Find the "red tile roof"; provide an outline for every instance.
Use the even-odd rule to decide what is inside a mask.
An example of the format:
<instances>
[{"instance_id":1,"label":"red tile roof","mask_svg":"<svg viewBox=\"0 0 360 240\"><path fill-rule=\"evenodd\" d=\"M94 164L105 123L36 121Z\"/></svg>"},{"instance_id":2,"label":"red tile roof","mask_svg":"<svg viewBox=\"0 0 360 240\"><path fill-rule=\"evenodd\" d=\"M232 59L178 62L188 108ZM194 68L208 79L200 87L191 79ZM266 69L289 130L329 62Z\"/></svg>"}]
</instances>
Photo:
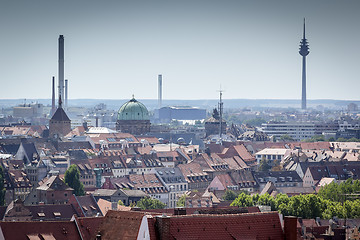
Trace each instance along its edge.
<instances>
[{"instance_id":1,"label":"red tile roof","mask_svg":"<svg viewBox=\"0 0 360 240\"><path fill-rule=\"evenodd\" d=\"M270 212L268 213L231 214L227 215L210 215L174 216L170 217L170 239L188 239L186 240L197 239L217 240L219 239L224 240L228 239L261 240L279 240L284 239L282 227L280 222L280 218L278 212Z\"/></svg>"},{"instance_id":2,"label":"red tile roof","mask_svg":"<svg viewBox=\"0 0 360 240\"><path fill-rule=\"evenodd\" d=\"M292 149L296 148L300 148L304 150L331 150L330 148L331 146L329 142L296 142L294 143L289 143L290 148Z\"/></svg>"},{"instance_id":3,"label":"red tile roof","mask_svg":"<svg viewBox=\"0 0 360 240\"><path fill-rule=\"evenodd\" d=\"M99 230L100 224L104 221L104 217L89 217L81 218L75 217L75 221L78 229L83 239L95 239L96 236Z\"/></svg>"},{"instance_id":4,"label":"red tile roof","mask_svg":"<svg viewBox=\"0 0 360 240\"><path fill-rule=\"evenodd\" d=\"M109 210L106 215L103 221L99 227L99 231L101 235L101 240L111 240L115 239L130 240L136 239L138 234L141 222L143 217L146 214L142 212L126 211L115 211Z\"/></svg>"},{"instance_id":5,"label":"red tile roof","mask_svg":"<svg viewBox=\"0 0 360 240\"><path fill-rule=\"evenodd\" d=\"M74 222L0 222L0 226L5 239L17 240L30 239L36 239L35 236L38 239L42 239L39 236L43 237L43 239L70 240L81 240L81 238Z\"/></svg>"}]
</instances>

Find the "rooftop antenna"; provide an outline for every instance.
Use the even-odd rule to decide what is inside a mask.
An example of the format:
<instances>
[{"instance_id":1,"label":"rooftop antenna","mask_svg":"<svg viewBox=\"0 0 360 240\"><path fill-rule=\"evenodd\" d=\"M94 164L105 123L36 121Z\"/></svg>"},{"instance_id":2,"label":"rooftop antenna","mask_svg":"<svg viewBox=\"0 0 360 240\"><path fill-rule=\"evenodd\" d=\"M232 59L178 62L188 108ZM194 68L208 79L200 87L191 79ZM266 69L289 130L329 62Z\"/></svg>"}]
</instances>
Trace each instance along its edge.
<instances>
[{"instance_id":1,"label":"rooftop antenna","mask_svg":"<svg viewBox=\"0 0 360 240\"><path fill-rule=\"evenodd\" d=\"M220 118L219 121L220 125L219 123L219 134L220 144L222 144L222 132L223 128L222 123L223 110L222 93L225 91L223 90L222 89L220 84L220 90L218 90L219 94L219 103L218 105Z\"/></svg>"}]
</instances>

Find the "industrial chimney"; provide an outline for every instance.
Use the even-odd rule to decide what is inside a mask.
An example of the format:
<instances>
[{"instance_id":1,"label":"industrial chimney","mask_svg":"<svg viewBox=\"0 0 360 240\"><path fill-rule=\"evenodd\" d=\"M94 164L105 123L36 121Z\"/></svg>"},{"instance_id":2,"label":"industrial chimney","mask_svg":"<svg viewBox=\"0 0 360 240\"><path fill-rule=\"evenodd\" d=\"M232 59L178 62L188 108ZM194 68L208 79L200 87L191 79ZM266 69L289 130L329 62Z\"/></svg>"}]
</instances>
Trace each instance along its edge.
<instances>
[{"instance_id":1,"label":"industrial chimney","mask_svg":"<svg viewBox=\"0 0 360 240\"><path fill-rule=\"evenodd\" d=\"M55 100L55 78L53 75L52 80L52 106L50 115L52 116L55 112L56 111Z\"/></svg>"},{"instance_id":2,"label":"industrial chimney","mask_svg":"<svg viewBox=\"0 0 360 240\"><path fill-rule=\"evenodd\" d=\"M66 78L65 83L65 109L67 112L68 108L68 81Z\"/></svg>"},{"instance_id":3,"label":"industrial chimney","mask_svg":"<svg viewBox=\"0 0 360 240\"><path fill-rule=\"evenodd\" d=\"M61 96L61 99L65 99L64 96L64 36L62 35L60 35L58 41L58 46L59 50L58 57L58 72L59 78L58 76L59 86L59 96Z\"/></svg>"},{"instance_id":4,"label":"industrial chimney","mask_svg":"<svg viewBox=\"0 0 360 240\"><path fill-rule=\"evenodd\" d=\"M162 105L162 76L160 73L158 76L158 108L160 109Z\"/></svg>"}]
</instances>

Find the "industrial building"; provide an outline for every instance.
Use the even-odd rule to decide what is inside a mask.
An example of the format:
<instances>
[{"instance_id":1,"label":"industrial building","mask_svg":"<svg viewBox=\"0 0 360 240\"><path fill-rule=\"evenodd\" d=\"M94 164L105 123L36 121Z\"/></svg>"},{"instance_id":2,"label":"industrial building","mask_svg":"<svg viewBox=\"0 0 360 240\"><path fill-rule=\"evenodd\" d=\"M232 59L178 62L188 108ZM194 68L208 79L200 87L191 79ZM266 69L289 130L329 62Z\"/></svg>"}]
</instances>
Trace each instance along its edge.
<instances>
[{"instance_id":1,"label":"industrial building","mask_svg":"<svg viewBox=\"0 0 360 240\"><path fill-rule=\"evenodd\" d=\"M206 117L206 109L201 109L196 107L186 106L170 106L166 107L163 107L157 110L155 110L155 118L157 122L164 123L168 123L172 121L170 120L204 120Z\"/></svg>"}]
</instances>

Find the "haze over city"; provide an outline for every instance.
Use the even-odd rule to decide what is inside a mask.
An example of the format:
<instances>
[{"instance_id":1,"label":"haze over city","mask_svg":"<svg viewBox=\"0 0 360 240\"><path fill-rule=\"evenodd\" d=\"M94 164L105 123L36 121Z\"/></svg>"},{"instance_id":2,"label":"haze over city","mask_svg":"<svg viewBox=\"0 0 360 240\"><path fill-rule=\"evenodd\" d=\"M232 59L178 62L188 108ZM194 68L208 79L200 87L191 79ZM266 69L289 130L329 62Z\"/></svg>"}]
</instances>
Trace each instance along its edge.
<instances>
[{"instance_id":1,"label":"haze over city","mask_svg":"<svg viewBox=\"0 0 360 240\"><path fill-rule=\"evenodd\" d=\"M163 74L163 99L214 99L218 97L217 91L220 87L225 90L224 99L301 99L301 57L298 52L304 16L307 24L306 34L310 47L310 54L307 59L307 99L335 99L358 100L358 62L360 35L357 27L360 20L358 12L360 1L290 1L100 1L71 1L51 2L42 1L3 1L0 8L1 44L0 66L1 99L27 98L32 99L51 98L51 76L57 76L58 52L57 39L61 33L65 39L65 78L69 80L69 99L89 98L100 99L130 99L133 94L140 99L157 99L157 74Z\"/></svg>"}]
</instances>

